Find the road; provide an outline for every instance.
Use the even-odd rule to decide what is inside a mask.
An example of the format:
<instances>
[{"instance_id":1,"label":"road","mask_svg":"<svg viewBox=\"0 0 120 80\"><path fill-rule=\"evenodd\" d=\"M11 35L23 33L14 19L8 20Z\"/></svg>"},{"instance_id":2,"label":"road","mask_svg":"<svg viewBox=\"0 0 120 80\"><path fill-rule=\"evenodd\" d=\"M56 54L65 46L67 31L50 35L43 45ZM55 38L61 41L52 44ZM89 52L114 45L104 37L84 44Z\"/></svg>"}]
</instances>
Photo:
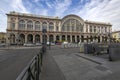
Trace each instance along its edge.
<instances>
[{"instance_id":1,"label":"road","mask_svg":"<svg viewBox=\"0 0 120 80\"><path fill-rule=\"evenodd\" d=\"M0 80L15 80L17 77L21 72L27 65L34 56L38 53L39 53L39 48L34 49L30 48L31 49L16 49L4 50L0 50Z\"/></svg>"}]
</instances>

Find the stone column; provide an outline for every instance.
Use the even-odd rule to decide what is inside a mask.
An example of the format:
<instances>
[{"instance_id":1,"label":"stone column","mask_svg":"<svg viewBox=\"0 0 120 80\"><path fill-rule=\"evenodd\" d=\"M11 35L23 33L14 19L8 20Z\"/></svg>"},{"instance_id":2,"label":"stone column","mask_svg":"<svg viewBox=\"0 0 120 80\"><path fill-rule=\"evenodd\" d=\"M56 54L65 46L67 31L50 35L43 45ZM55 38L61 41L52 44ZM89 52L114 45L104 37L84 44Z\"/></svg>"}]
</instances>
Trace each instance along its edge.
<instances>
[{"instance_id":1,"label":"stone column","mask_svg":"<svg viewBox=\"0 0 120 80\"><path fill-rule=\"evenodd\" d=\"M35 22L33 20L33 31L35 31Z\"/></svg>"},{"instance_id":2,"label":"stone column","mask_svg":"<svg viewBox=\"0 0 120 80\"><path fill-rule=\"evenodd\" d=\"M59 22L58 32L59 31L61 31L61 22Z\"/></svg>"},{"instance_id":3,"label":"stone column","mask_svg":"<svg viewBox=\"0 0 120 80\"><path fill-rule=\"evenodd\" d=\"M43 35L41 33L40 38L41 44L43 41L42 37L43 39L42 35L43 37Z\"/></svg>"},{"instance_id":4,"label":"stone column","mask_svg":"<svg viewBox=\"0 0 120 80\"><path fill-rule=\"evenodd\" d=\"M102 42L102 36L100 36L100 42Z\"/></svg>"},{"instance_id":5,"label":"stone column","mask_svg":"<svg viewBox=\"0 0 120 80\"><path fill-rule=\"evenodd\" d=\"M25 34L25 43L27 43L27 34Z\"/></svg>"},{"instance_id":6,"label":"stone column","mask_svg":"<svg viewBox=\"0 0 120 80\"><path fill-rule=\"evenodd\" d=\"M25 30L27 30L27 21L25 21Z\"/></svg>"},{"instance_id":7,"label":"stone column","mask_svg":"<svg viewBox=\"0 0 120 80\"><path fill-rule=\"evenodd\" d=\"M42 31L42 22L40 22L40 31Z\"/></svg>"},{"instance_id":8,"label":"stone column","mask_svg":"<svg viewBox=\"0 0 120 80\"><path fill-rule=\"evenodd\" d=\"M100 33L102 33L102 30L100 26Z\"/></svg>"},{"instance_id":9,"label":"stone column","mask_svg":"<svg viewBox=\"0 0 120 80\"><path fill-rule=\"evenodd\" d=\"M75 42L77 42L77 36L75 34Z\"/></svg>"},{"instance_id":10,"label":"stone column","mask_svg":"<svg viewBox=\"0 0 120 80\"><path fill-rule=\"evenodd\" d=\"M89 23L87 27L88 29L88 34L90 32L90 28Z\"/></svg>"},{"instance_id":11,"label":"stone column","mask_svg":"<svg viewBox=\"0 0 120 80\"><path fill-rule=\"evenodd\" d=\"M94 26L92 24L92 33L94 33Z\"/></svg>"},{"instance_id":12,"label":"stone column","mask_svg":"<svg viewBox=\"0 0 120 80\"><path fill-rule=\"evenodd\" d=\"M33 35L33 43L35 43L35 35Z\"/></svg>"},{"instance_id":13,"label":"stone column","mask_svg":"<svg viewBox=\"0 0 120 80\"><path fill-rule=\"evenodd\" d=\"M7 32L6 39L6 43L9 44L10 44L10 33Z\"/></svg>"},{"instance_id":14,"label":"stone column","mask_svg":"<svg viewBox=\"0 0 120 80\"><path fill-rule=\"evenodd\" d=\"M18 30L19 29L18 26L18 21L19 23L18 18L16 18L15 25L15 29Z\"/></svg>"},{"instance_id":15,"label":"stone column","mask_svg":"<svg viewBox=\"0 0 120 80\"><path fill-rule=\"evenodd\" d=\"M56 40L56 35L53 35L53 38L55 42Z\"/></svg>"},{"instance_id":16,"label":"stone column","mask_svg":"<svg viewBox=\"0 0 120 80\"><path fill-rule=\"evenodd\" d=\"M59 40L62 41L62 35L59 35Z\"/></svg>"},{"instance_id":17,"label":"stone column","mask_svg":"<svg viewBox=\"0 0 120 80\"><path fill-rule=\"evenodd\" d=\"M18 33L14 33L15 35L15 43L18 43L18 36L19 34Z\"/></svg>"},{"instance_id":18,"label":"stone column","mask_svg":"<svg viewBox=\"0 0 120 80\"><path fill-rule=\"evenodd\" d=\"M67 41L67 35L65 35L65 41Z\"/></svg>"},{"instance_id":19,"label":"stone column","mask_svg":"<svg viewBox=\"0 0 120 80\"><path fill-rule=\"evenodd\" d=\"M76 19L75 22L74 32L77 32L76 27Z\"/></svg>"},{"instance_id":20,"label":"stone column","mask_svg":"<svg viewBox=\"0 0 120 80\"><path fill-rule=\"evenodd\" d=\"M81 36L79 36L79 42L81 42Z\"/></svg>"},{"instance_id":21,"label":"stone column","mask_svg":"<svg viewBox=\"0 0 120 80\"><path fill-rule=\"evenodd\" d=\"M72 42L72 35L70 35L70 42Z\"/></svg>"}]
</instances>

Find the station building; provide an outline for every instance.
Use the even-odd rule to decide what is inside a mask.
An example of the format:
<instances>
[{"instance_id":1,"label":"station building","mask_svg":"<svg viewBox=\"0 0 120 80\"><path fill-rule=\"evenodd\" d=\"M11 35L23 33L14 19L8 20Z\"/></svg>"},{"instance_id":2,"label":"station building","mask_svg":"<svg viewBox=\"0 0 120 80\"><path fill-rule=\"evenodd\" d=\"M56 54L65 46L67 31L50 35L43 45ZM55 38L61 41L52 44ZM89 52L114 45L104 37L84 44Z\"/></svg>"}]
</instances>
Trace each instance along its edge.
<instances>
[{"instance_id":1,"label":"station building","mask_svg":"<svg viewBox=\"0 0 120 80\"><path fill-rule=\"evenodd\" d=\"M2 43L6 43L6 33L4 32L0 32L0 45Z\"/></svg>"},{"instance_id":2,"label":"station building","mask_svg":"<svg viewBox=\"0 0 120 80\"><path fill-rule=\"evenodd\" d=\"M7 38L6 39L7 43L13 44L18 43L24 44L25 43L39 43L44 41L44 39L48 42L59 42L66 41L74 43L77 42L94 42L92 41L101 42L107 42L108 40L109 34L111 33L112 25L109 23L97 22L85 20L83 20L80 16L72 14L64 16L63 18L52 16L46 16L30 14L15 12L11 12L5 15L7 15L7 36L6 34ZM46 29L47 32L45 34L41 31L44 29ZM43 39L44 35L46 37Z\"/></svg>"},{"instance_id":3,"label":"station building","mask_svg":"<svg viewBox=\"0 0 120 80\"><path fill-rule=\"evenodd\" d=\"M113 33L112 31L112 36L115 42L120 42L120 31L114 31Z\"/></svg>"}]
</instances>

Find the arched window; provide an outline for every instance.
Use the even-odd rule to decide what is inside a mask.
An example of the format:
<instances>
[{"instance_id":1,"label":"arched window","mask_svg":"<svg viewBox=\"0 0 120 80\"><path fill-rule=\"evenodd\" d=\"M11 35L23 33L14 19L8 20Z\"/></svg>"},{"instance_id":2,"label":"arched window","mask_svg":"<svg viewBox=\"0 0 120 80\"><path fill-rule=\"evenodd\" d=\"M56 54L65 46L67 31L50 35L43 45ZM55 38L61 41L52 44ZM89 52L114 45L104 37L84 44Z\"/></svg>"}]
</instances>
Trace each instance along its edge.
<instances>
[{"instance_id":1,"label":"arched window","mask_svg":"<svg viewBox=\"0 0 120 80\"><path fill-rule=\"evenodd\" d=\"M83 32L83 26L80 22L80 31Z\"/></svg>"},{"instance_id":2,"label":"arched window","mask_svg":"<svg viewBox=\"0 0 120 80\"><path fill-rule=\"evenodd\" d=\"M76 31L80 31L80 25L79 21L76 20Z\"/></svg>"},{"instance_id":3,"label":"arched window","mask_svg":"<svg viewBox=\"0 0 120 80\"><path fill-rule=\"evenodd\" d=\"M41 30L40 27L40 22L38 21L36 22L35 23L35 29L36 31L40 31Z\"/></svg>"},{"instance_id":4,"label":"arched window","mask_svg":"<svg viewBox=\"0 0 120 80\"><path fill-rule=\"evenodd\" d=\"M62 31L66 31L70 32L68 31L73 32L83 32L83 28L84 24L83 26L84 22L80 17L73 15L69 15L65 17L62 19Z\"/></svg>"},{"instance_id":5,"label":"arched window","mask_svg":"<svg viewBox=\"0 0 120 80\"><path fill-rule=\"evenodd\" d=\"M62 26L62 31L65 31L65 25Z\"/></svg>"},{"instance_id":6,"label":"arched window","mask_svg":"<svg viewBox=\"0 0 120 80\"><path fill-rule=\"evenodd\" d=\"M29 30L33 30L33 22L32 21L28 21L27 24L27 29Z\"/></svg>"},{"instance_id":7,"label":"arched window","mask_svg":"<svg viewBox=\"0 0 120 80\"><path fill-rule=\"evenodd\" d=\"M47 31L47 23L45 22L43 22L42 27L42 29L46 29Z\"/></svg>"},{"instance_id":8,"label":"arched window","mask_svg":"<svg viewBox=\"0 0 120 80\"><path fill-rule=\"evenodd\" d=\"M75 27L73 23L71 27L72 31L74 31L74 27Z\"/></svg>"},{"instance_id":9,"label":"arched window","mask_svg":"<svg viewBox=\"0 0 120 80\"><path fill-rule=\"evenodd\" d=\"M35 35L35 41L36 43L40 43L40 35L36 34L38 35Z\"/></svg>"},{"instance_id":10,"label":"arched window","mask_svg":"<svg viewBox=\"0 0 120 80\"><path fill-rule=\"evenodd\" d=\"M19 23L19 30L25 30L25 21L24 20L20 20Z\"/></svg>"},{"instance_id":11,"label":"arched window","mask_svg":"<svg viewBox=\"0 0 120 80\"><path fill-rule=\"evenodd\" d=\"M49 31L54 31L54 26L52 22L50 23L49 24Z\"/></svg>"},{"instance_id":12,"label":"arched window","mask_svg":"<svg viewBox=\"0 0 120 80\"><path fill-rule=\"evenodd\" d=\"M15 42L15 34L11 33L13 34L10 34L10 44L14 44Z\"/></svg>"}]
</instances>

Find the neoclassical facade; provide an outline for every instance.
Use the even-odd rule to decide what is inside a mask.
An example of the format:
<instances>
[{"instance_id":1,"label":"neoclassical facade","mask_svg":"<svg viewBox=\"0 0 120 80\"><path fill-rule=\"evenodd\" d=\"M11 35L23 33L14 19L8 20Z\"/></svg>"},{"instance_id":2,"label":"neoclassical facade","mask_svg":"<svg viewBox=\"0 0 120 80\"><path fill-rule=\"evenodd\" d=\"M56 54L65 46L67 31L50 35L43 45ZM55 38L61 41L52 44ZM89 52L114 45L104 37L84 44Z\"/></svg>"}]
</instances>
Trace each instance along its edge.
<instances>
[{"instance_id":1,"label":"neoclassical facade","mask_svg":"<svg viewBox=\"0 0 120 80\"><path fill-rule=\"evenodd\" d=\"M92 41L101 42L107 42L108 40L109 34L111 33L112 25L109 23L96 22L84 20L80 17L76 15L72 14L66 16L62 18L57 17L45 16L30 14L21 13L15 12L11 12L7 14L7 43L13 44L18 43L24 44L25 43L39 43L44 41L45 39L48 42L68 41L69 42L94 42ZM46 36L43 36L42 30L45 29L48 31L44 34ZM45 37L44 39L42 38Z\"/></svg>"}]
</instances>

